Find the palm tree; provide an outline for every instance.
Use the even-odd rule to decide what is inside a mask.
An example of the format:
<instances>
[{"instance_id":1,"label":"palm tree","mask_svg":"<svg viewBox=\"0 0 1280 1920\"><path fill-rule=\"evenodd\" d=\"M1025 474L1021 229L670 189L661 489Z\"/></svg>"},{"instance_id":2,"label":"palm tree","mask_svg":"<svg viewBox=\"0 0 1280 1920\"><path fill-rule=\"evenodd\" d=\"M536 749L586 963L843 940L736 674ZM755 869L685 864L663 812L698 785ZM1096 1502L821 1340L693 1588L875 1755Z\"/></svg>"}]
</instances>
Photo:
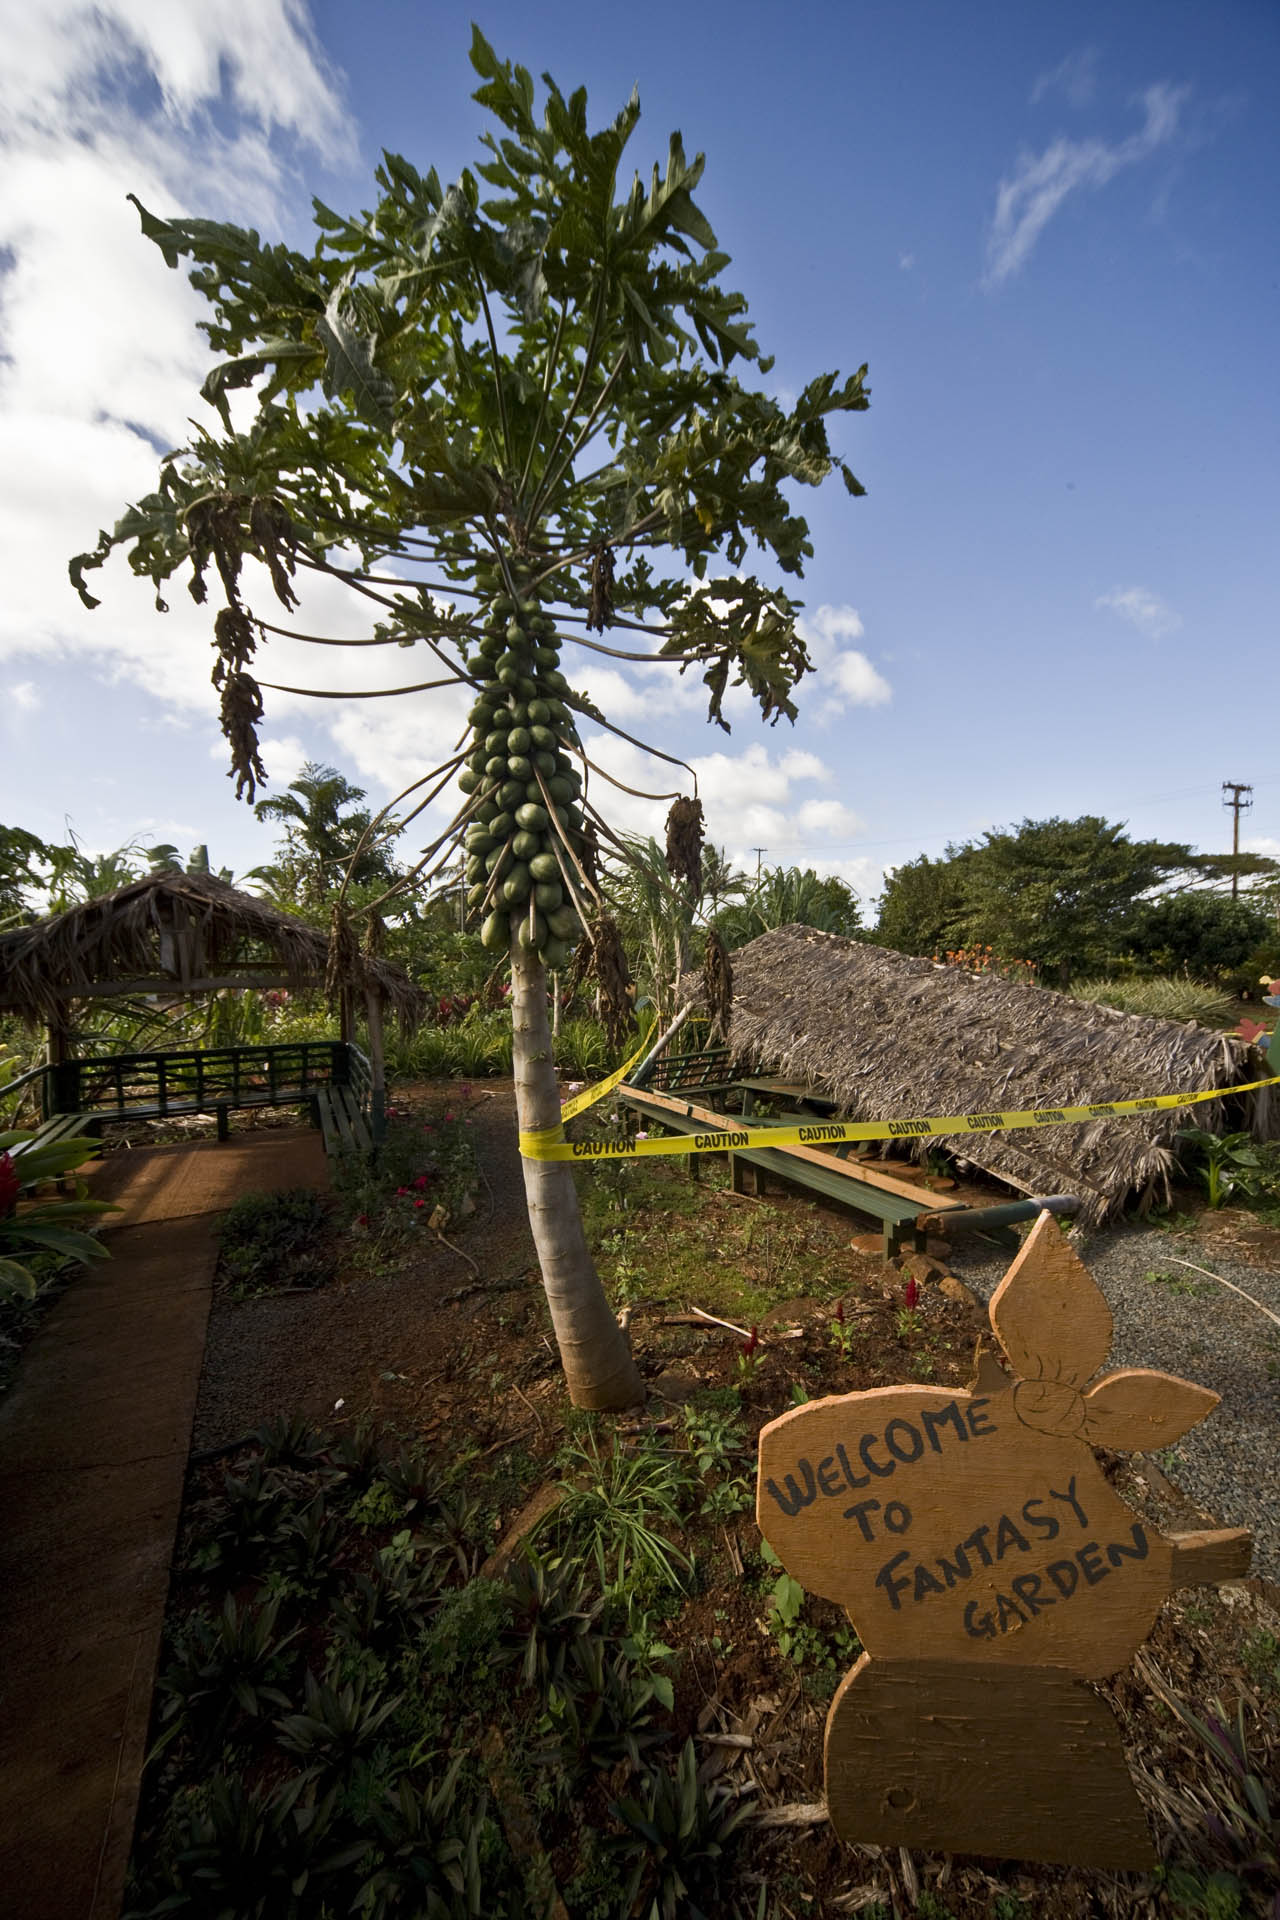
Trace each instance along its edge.
<instances>
[{"instance_id":1,"label":"palm tree","mask_svg":"<svg viewBox=\"0 0 1280 1920\"><path fill-rule=\"evenodd\" d=\"M253 812L260 821L277 820L285 826L284 851L280 861L253 870L252 877L265 881L280 904L301 904L316 910L348 875L353 886L392 883L398 870L381 844L366 844L372 820L371 810L359 806L366 793L332 767L309 761L284 793L256 802ZM383 828L383 838L395 833L393 821Z\"/></svg>"}]
</instances>

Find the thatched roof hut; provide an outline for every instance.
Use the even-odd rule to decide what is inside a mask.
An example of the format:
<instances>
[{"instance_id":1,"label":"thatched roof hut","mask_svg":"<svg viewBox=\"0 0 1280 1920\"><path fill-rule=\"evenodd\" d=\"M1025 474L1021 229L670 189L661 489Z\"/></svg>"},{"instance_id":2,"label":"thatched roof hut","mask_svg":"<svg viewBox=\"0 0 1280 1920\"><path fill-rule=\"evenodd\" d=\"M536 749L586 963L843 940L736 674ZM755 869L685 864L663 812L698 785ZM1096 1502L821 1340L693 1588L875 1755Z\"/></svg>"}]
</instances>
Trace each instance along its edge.
<instances>
[{"instance_id":1,"label":"thatched roof hut","mask_svg":"<svg viewBox=\"0 0 1280 1920\"><path fill-rule=\"evenodd\" d=\"M764 934L732 955L734 998L729 1043L739 1068L776 1074L820 1088L852 1119L962 1115L971 1112L1087 1104L1235 1084L1265 1076L1266 1069L1239 1037L1088 1004L1048 989L971 973L793 924ZM1171 1110L1046 1129L952 1136L943 1143L1013 1187L1027 1193L1076 1192L1086 1224L1097 1225L1136 1194L1144 1202L1168 1193L1175 1135L1182 1126L1250 1125L1262 1139L1280 1133L1280 1105L1263 1092L1243 1097L1249 1111L1226 1118L1217 1101L1187 1111ZM929 1142L912 1147L921 1158Z\"/></svg>"},{"instance_id":2,"label":"thatched roof hut","mask_svg":"<svg viewBox=\"0 0 1280 1920\"><path fill-rule=\"evenodd\" d=\"M329 954L328 935L209 874L166 871L138 880L116 891L0 935L0 1011L14 1011L31 1024L46 1023L54 1033L65 1028L68 1003L97 998L158 995L175 997L239 987L284 987L295 991L324 985ZM428 1001L401 968L376 958L355 955L345 982L349 990L411 1029L424 1013Z\"/></svg>"}]
</instances>

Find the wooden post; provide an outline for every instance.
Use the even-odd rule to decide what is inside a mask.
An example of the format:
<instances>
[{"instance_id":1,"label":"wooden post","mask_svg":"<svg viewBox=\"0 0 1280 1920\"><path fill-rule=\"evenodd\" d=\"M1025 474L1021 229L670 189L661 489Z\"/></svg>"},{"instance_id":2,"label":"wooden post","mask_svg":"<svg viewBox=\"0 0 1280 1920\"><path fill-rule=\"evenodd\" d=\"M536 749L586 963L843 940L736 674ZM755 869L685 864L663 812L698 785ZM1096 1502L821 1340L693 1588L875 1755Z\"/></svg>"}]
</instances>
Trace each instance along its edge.
<instances>
[{"instance_id":1,"label":"wooden post","mask_svg":"<svg viewBox=\"0 0 1280 1920\"><path fill-rule=\"evenodd\" d=\"M371 1131L375 1146L381 1142L385 1134L386 1091L382 1009L381 998L376 988L366 989L366 1006L372 1083L371 1098Z\"/></svg>"},{"instance_id":2,"label":"wooden post","mask_svg":"<svg viewBox=\"0 0 1280 1920\"><path fill-rule=\"evenodd\" d=\"M1100 1469L1094 1450L1165 1448L1212 1411L1219 1396L1182 1379L1138 1368L1100 1374L1113 1338L1108 1305L1051 1215L1043 1213L991 1301L988 1318L1008 1366L982 1350L970 1389L894 1385L808 1403L778 1417L761 1431L757 1514L762 1534L801 1585L846 1607L866 1651L836 1693L828 1719L825 1752L828 1813L839 1837L851 1843L970 1852L1116 1870L1149 1868L1155 1857L1110 1708L1086 1683L1110 1676L1131 1661L1175 1587L1243 1577L1251 1543L1241 1530L1166 1538L1128 1508Z\"/></svg>"}]
</instances>

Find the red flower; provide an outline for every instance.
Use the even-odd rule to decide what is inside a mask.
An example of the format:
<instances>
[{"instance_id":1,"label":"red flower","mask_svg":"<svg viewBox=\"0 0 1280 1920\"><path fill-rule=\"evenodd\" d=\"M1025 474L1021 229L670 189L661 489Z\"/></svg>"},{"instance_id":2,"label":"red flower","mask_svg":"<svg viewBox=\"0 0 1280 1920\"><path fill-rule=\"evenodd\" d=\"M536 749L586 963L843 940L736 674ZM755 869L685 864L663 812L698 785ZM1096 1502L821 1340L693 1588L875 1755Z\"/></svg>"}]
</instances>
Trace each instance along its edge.
<instances>
[{"instance_id":1,"label":"red flower","mask_svg":"<svg viewBox=\"0 0 1280 1920\"><path fill-rule=\"evenodd\" d=\"M914 1311L918 1303L920 1291L918 1281L912 1276L907 1279L904 1296L905 1304L907 1311Z\"/></svg>"},{"instance_id":2,"label":"red flower","mask_svg":"<svg viewBox=\"0 0 1280 1920\"><path fill-rule=\"evenodd\" d=\"M421 1174L413 1180L413 1187L418 1191L423 1191L428 1187L429 1183L427 1174Z\"/></svg>"},{"instance_id":3,"label":"red flower","mask_svg":"<svg viewBox=\"0 0 1280 1920\"><path fill-rule=\"evenodd\" d=\"M407 1195L409 1190L406 1186L399 1186L396 1190L397 1197L402 1197Z\"/></svg>"},{"instance_id":4,"label":"red flower","mask_svg":"<svg viewBox=\"0 0 1280 1920\"><path fill-rule=\"evenodd\" d=\"M759 1345L758 1332L758 1327L753 1324L743 1348L744 1358L754 1354Z\"/></svg>"},{"instance_id":5,"label":"red flower","mask_svg":"<svg viewBox=\"0 0 1280 1920\"><path fill-rule=\"evenodd\" d=\"M361 1213L356 1218L356 1225L362 1228L367 1228L369 1224L368 1215L365 1213Z\"/></svg>"},{"instance_id":6,"label":"red flower","mask_svg":"<svg viewBox=\"0 0 1280 1920\"><path fill-rule=\"evenodd\" d=\"M834 1317L837 1322L843 1324L845 1320L845 1312L842 1299L837 1301L834 1313Z\"/></svg>"},{"instance_id":7,"label":"red flower","mask_svg":"<svg viewBox=\"0 0 1280 1920\"><path fill-rule=\"evenodd\" d=\"M419 1198L414 1200L413 1204L415 1209L423 1209L425 1206L425 1201L421 1198Z\"/></svg>"},{"instance_id":8,"label":"red flower","mask_svg":"<svg viewBox=\"0 0 1280 1920\"><path fill-rule=\"evenodd\" d=\"M6 1216L14 1209L21 1187L21 1181L10 1155L7 1151L0 1154L0 1217Z\"/></svg>"}]
</instances>

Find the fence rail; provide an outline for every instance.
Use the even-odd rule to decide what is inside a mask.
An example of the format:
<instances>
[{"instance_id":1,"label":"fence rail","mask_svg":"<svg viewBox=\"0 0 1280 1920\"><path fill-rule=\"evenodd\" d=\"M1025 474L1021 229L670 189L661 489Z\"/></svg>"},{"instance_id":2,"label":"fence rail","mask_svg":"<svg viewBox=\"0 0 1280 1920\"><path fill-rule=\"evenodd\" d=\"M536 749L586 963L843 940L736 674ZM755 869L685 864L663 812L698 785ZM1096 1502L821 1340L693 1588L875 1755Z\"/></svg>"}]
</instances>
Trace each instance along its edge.
<instances>
[{"instance_id":1,"label":"fence rail","mask_svg":"<svg viewBox=\"0 0 1280 1920\"><path fill-rule=\"evenodd\" d=\"M102 1121L149 1119L206 1112L218 1115L221 1126L230 1110L258 1106L305 1105L326 1085L346 1086L368 1118L372 1108L372 1068L360 1048L340 1041L306 1041L255 1046L96 1056L35 1067L0 1088L0 1101L38 1082L43 1122L64 1114L87 1113Z\"/></svg>"}]
</instances>

